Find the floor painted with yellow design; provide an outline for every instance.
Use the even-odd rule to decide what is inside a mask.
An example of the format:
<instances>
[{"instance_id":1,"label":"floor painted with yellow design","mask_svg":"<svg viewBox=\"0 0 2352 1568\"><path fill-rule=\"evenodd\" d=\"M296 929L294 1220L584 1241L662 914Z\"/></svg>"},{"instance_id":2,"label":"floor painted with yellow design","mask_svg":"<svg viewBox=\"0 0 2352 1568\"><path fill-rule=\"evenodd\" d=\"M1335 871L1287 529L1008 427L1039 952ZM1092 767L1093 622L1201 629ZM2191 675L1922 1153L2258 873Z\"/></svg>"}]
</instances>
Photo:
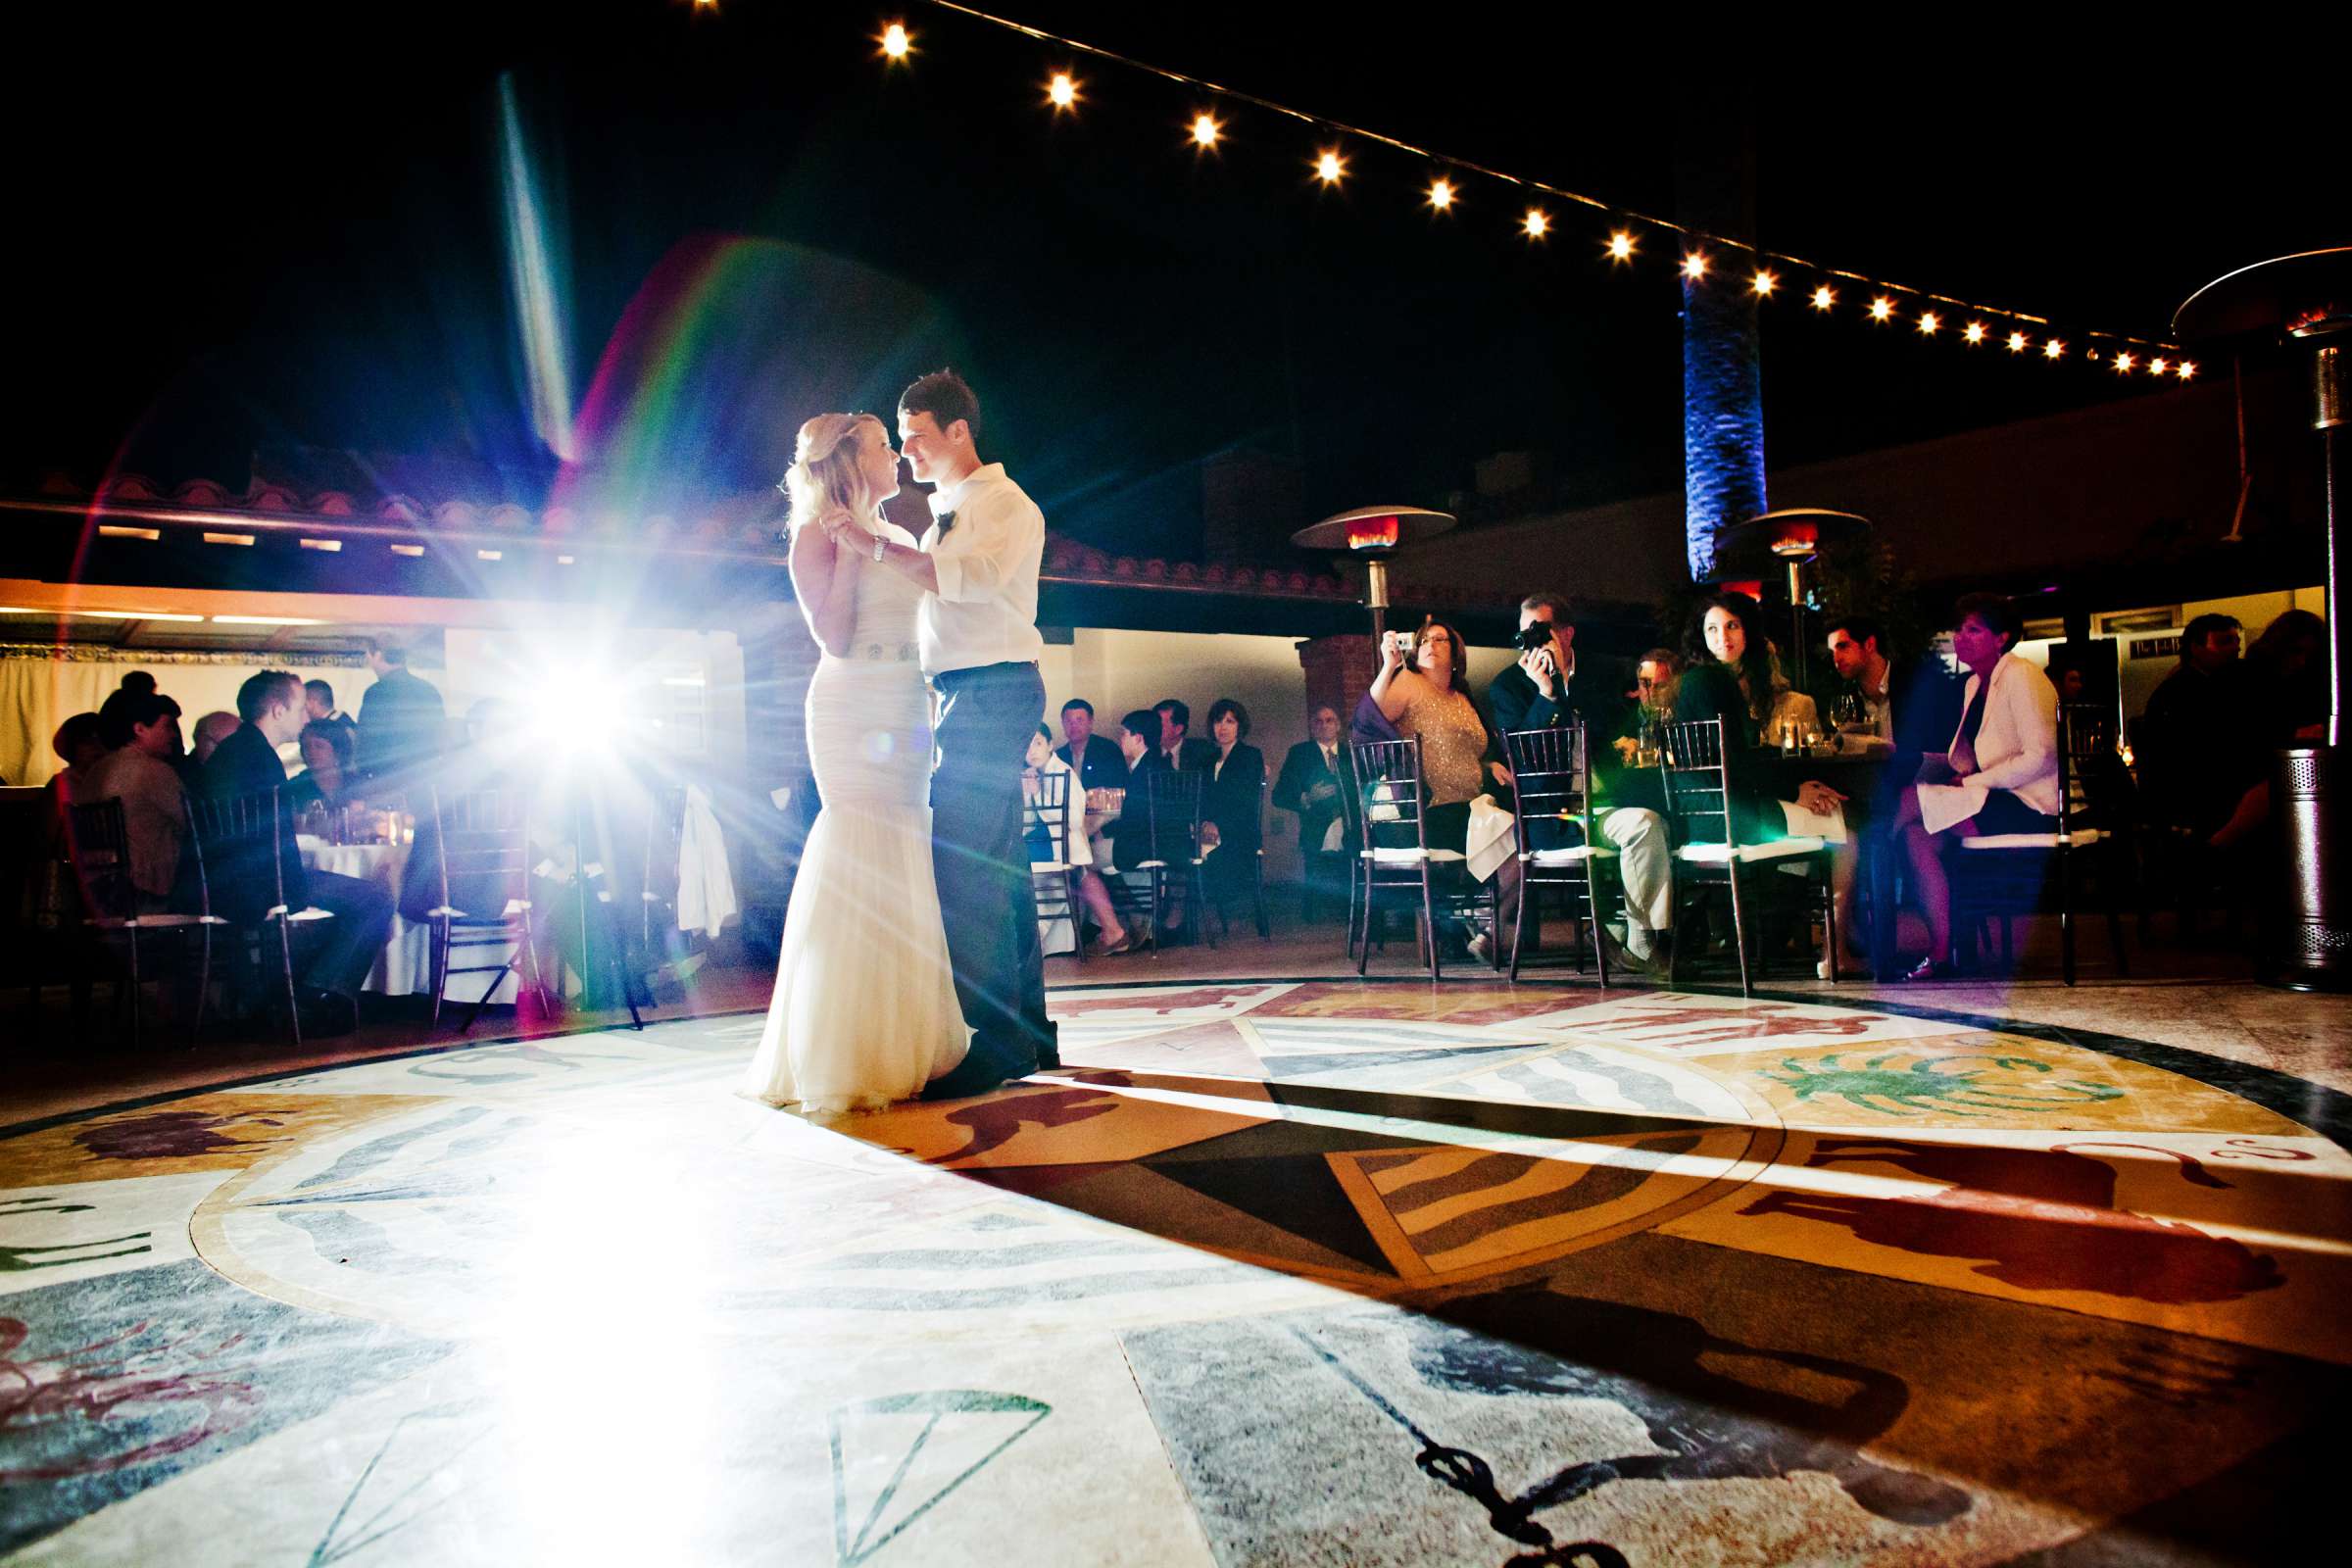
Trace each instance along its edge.
<instances>
[{"instance_id":1,"label":"floor painted with yellow design","mask_svg":"<svg viewBox=\"0 0 2352 1568\"><path fill-rule=\"evenodd\" d=\"M434 1053L63 1118L0 1135L0 1549L22 1562L764 1561L782 1563L2093 1563L2295 1560L2331 1414L2352 1385L2352 1102L2286 1074L2109 1034L1918 1007L1475 981L1196 981L1056 992L1066 1067L983 1098L816 1122L734 1097L756 1017Z\"/></svg>"}]
</instances>

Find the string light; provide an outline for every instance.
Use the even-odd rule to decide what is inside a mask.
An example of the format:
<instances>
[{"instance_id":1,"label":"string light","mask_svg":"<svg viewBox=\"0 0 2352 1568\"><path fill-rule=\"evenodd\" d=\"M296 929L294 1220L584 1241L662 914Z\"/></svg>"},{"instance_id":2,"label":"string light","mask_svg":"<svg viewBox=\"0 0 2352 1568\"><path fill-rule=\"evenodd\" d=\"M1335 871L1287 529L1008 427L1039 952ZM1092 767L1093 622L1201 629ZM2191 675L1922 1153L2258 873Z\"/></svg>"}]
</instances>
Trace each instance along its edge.
<instances>
[{"instance_id":1,"label":"string light","mask_svg":"<svg viewBox=\"0 0 2352 1568\"><path fill-rule=\"evenodd\" d=\"M1190 86L1206 97L1229 96L1340 134L1371 136L1403 153L1443 167L1447 161L1436 152L1322 119L1090 45L953 6L978 20ZM1474 165L1457 165L1466 170L1586 205L1633 221L1675 226L1534 180ZM2191 362L2123 350L2112 352L2113 368L2126 375L2144 363L2148 375L2189 380L2197 368ZM1703 247L1714 237L1693 229L1674 229L1690 242L1679 268L1685 279L1696 283L1709 277L1713 262ZM903 21L892 21L876 36L880 55L893 65L905 64L914 52L913 34ZM1056 113L1073 111L1084 95L1080 79L1062 70L1049 76L1045 98ZM1220 144L1224 125L1205 110L1192 120L1188 134L1197 151L1208 152ZM1348 173L1348 161L1327 148L1314 158L1314 175L1325 187L1339 186ZM1614 264L1630 263L1638 247L1634 230L1622 227L1609 232L1603 252ZM1450 178L1438 177L1426 189L1432 210L1445 214L1456 205L1460 192ZM1554 225L1545 209L1530 206L1520 222L1529 240L1547 239ZM1758 300L1776 296L1782 278L1772 267L1759 264L1750 276L1750 290ZM1875 323L1886 324L1896 318L1895 301L1887 293L1875 296L1866 313ZM1810 292L1810 304L1818 314L1833 311L1838 291L1824 281ZM1972 348L1988 341L1992 331L1983 319L1968 320L1961 335ZM1936 336L1944 324L1939 312L1921 311L1915 322L1922 336ZM2024 353L2033 341L2025 331L2009 331L2004 339L2011 354ZM2044 358L2055 363L2064 356L2065 342L2051 337L2041 344ZM2095 363L2110 356L2095 343L2083 352ZM691 0L694 10L718 10L718 0ZM1775 258L1743 246L1738 247L1760 264ZM2122 335L2124 341L2156 348L2144 338ZM1920 290L1884 285L1918 298ZM2113 342L2118 334L2093 334Z\"/></svg>"}]
</instances>

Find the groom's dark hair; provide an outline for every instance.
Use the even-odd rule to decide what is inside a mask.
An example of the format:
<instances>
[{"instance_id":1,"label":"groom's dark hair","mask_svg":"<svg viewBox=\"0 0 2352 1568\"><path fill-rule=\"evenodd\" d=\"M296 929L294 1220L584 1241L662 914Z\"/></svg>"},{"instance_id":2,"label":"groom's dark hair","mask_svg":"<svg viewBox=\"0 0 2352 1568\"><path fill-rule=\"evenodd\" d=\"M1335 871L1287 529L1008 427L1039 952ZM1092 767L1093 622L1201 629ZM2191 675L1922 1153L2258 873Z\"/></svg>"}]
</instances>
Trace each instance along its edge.
<instances>
[{"instance_id":1,"label":"groom's dark hair","mask_svg":"<svg viewBox=\"0 0 2352 1568\"><path fill-rule=\"evenodd\" d=\"M921 413L930 414L942 434L957 419L966 422L974 447L978 446L981 430L981 416L978 400L968 385L951 368L942 368L919 378L904 391L898 403L898 412L902 416Z\"/></svg>"}]
</instances>

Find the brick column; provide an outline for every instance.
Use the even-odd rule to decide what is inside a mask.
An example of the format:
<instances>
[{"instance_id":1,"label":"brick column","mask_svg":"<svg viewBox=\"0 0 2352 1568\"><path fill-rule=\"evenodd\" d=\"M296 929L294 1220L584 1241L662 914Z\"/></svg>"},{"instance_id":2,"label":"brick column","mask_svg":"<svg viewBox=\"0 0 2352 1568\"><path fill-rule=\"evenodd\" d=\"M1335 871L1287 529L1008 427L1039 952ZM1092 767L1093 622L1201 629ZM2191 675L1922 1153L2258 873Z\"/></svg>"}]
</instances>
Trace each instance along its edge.
<instances>
[{"instance_id":1,"label":"brick column","mask_svg":"<svg viewBox=\"0 0 2352 1568\"><path fill-rule=\"evenodd\" d=\"M1324 636L1297 643L1296 648L1301 664L1306 711L1325 704L1336 708L1344 727L1377 672L1378 661L1371 636L1367 631Z\"/></svg>"}]
</instances>

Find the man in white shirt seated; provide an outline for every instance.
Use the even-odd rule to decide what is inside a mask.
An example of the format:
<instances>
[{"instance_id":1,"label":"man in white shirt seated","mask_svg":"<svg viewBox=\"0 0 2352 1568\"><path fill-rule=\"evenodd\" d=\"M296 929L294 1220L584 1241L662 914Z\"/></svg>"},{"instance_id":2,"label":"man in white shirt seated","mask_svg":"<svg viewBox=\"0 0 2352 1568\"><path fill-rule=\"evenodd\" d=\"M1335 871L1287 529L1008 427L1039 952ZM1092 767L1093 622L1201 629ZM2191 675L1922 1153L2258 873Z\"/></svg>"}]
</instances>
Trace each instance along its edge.
<instances>
[{"instance_id":1,"label":"man in white shirt seated","mask_svg":"<svg viewBox=\"0 0 2352 1568\"><path fill-rule=\"evenodd\" d=\"M933 524L916 549L874 537L873 560L926 590L917 617L922 667L940 700L934 737L940 759L932 783L935 874L958 1000L974 1037L964 1063L927 1087L925 1099L977 1095L1037 1068L1059 1066L1054 1027L1045 1013L1042 948L1025 846L1019 765L1046 700L1038 662L1044 644L1034 624L1045 531L1041 511L998 464L982 464L976 448L981 410L971 389L950 369L920 377L901 395L897 416L902 448L915 481L932 485Z\"/></svg>"}]
</instances>

